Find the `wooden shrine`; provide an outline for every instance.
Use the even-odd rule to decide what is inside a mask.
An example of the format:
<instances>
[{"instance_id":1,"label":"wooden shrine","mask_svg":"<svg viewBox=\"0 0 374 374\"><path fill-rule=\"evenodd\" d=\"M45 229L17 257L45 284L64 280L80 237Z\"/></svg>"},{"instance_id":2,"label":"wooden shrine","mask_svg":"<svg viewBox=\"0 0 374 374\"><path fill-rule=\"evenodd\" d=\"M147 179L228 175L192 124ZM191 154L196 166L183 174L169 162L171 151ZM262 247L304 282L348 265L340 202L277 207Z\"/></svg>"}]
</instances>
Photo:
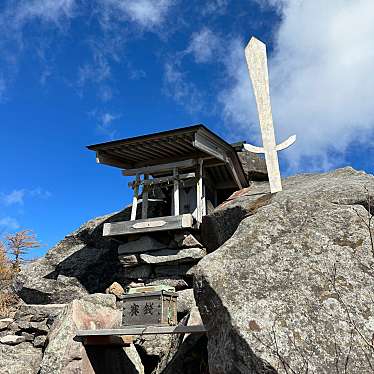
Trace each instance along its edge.
<instances>
[{"instance_id":1,"label":"wooden shrine","mask_svg":"<svg viewBox=\"0 0 374 374\"><path fill-rule=\"evenodd\" d=\"M187 229L198 229L202 221L202 217L228 197L234 191L249 186L241 163L236 152L242 150L243 143L231 145L215 134L203 125L199 124L193 126L115 141L88 146L87 148L96 152L96 159L98 163L121 168L124 176L130 176L134 178L128 185L134 190L131 211L130 221L104 223L103 236L126 235L157 231ZM164 212L159 216L150 217L149 210L150 195L156 190L161 193L159 199L165 206Z\"/></svg>"}]
</instances>

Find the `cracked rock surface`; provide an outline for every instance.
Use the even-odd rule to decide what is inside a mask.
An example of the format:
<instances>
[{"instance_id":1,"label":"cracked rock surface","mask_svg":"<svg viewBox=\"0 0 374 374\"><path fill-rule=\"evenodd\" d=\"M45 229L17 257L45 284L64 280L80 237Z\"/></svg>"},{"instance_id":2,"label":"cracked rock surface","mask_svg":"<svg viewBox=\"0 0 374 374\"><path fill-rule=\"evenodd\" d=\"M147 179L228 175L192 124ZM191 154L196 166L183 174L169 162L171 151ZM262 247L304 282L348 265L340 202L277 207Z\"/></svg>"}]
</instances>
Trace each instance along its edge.
<instances>
[{"instance_id":1,"label":"cracked rock surface","mask_svg":"<svg viewBox=\"0 0 374 374\"><path fill-rule=\"evenodd\" d=\"M195 298L203 320L209 330L208 339L208 354L210 373L305 373L308 367L309 373L343 373L347 362L347 373L373 373L373 350L371 341L374 330L374 253L367 224L369 205L374 213L374 177L350 168L346 168L323 174L298 175L287 179L283 182L284 191L268 197L268 201L251 211L257 200L266 195L266 188L251 192L232 203L248 213L231 237L214 252L204 257L195 268Z\"/></svg>"}]
</instances>

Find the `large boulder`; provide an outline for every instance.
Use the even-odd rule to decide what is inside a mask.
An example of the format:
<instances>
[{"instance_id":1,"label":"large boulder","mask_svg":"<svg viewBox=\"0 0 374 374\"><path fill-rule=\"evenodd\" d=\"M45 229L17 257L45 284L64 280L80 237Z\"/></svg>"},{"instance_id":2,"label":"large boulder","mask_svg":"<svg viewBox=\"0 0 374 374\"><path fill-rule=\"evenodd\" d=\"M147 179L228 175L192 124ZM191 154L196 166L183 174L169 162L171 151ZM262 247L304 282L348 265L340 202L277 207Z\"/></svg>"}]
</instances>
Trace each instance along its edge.
<instances>
[{"instance_id":1,"label":"large boulder","mask_svg":"<svg viewBox=\"0 0 374 374\"><path fill-rule=\"evenodd\" d=\"M243 167L243 169L246 175L248 180L255 181L253 180L261 181L268 180L268 176L265 158L257 154L244 150L237 153Z\"/></svg>"},{"instance_id":2,"label":"large boulder","mask_svg":"<svg viewBox=\"0 0 374 374\"><path fill-rule=\"evenodd\" d=\"M270 203L272 196L269 189L269 184L266 182L253 182L250 187L234 192L229 198L217 207L214 211L203 217L201 228L201 239L204 246L210 251L214 251L233 235L239 224L246 216L254 214L261 207Z\"/></svg>"},{"instance_id":3,"label":"large boulder","mask_svg":"<svg viewBox=\"0 0 374 374\"><path fill-rule=\"evenodd\" d=\"M127 372L135 374L144 374L144 370L139 357L134 347L102 346L98 347L84 346L80 340L76 336L77 330L81 329L107 329L120 328L122 321L122 311L116 308L116 299L115 295L101 294L86 295L83 299L75 300L67 305L53 325L48 336L49 343L45 351L41 365L40 374L47 374L54 373L58 374L83 373L87 374L94 373L110 373Z\"/></svg>"},{"instance_id":4,"label":"large boulder","mask_svg":"<svg viewBox=\"0 0 374 374\"><path fill-rule=\"evenodd\" d=\"M25 266L17 277L15 284L16 293L27 303L32 304L65 303L90 293L102 292L116 280L116 275L121 272L121 265L117 256L118 243L101 235L104 222L110 222L122 219L127 219L127 211L97 218L87 222L74 232L68 235L54 247L48 251L45 256Z\"/></svg>"},{"instance_id":5,"label":"large boulder","mask_svg":"<svg viewBox=\"0 0 374 374\"><path fill-rule=\"evenodd\" d=\"M183 249L167 249L156 251L149 253L140 254L141 261L150 264L176 264L192 262L197 262L206 255L205 249L201 248L185 248Z\"/></svg>"},{"instance_id":6,"label":"large boulder","mask_svg":"<svg viewBox=\"0 0 374 374\"><path fill-rule=\"evenodd\" d=\"M267 203L261 202L265 195L257 195L249 190L246 196L242 196L239 206L257 206L240 224L230 239L214 252L203 258L195 270L195 298L204 323L208 329L208 351L210 374L249 373L372 373L373 359L374 305L372 301L374 290L374 246L372 240L371 214L374 210L374 177L350 168L346 168L318 175L309 174L290 177L284 181L284 191L267 197Z\"/></svg>"},{"instance_id":7,"label":"large boulder","mask_svg":"<svg viewBox=\"0 0 374 374\"><path fill-rule=\"evenodd\" d=\"M23 342L17 345L0 344L0 374L37 374L39 370L40 363L42 359L42 351L39 349L34 347L32 343L28 342Z\"/></svg>"}]
</instances>

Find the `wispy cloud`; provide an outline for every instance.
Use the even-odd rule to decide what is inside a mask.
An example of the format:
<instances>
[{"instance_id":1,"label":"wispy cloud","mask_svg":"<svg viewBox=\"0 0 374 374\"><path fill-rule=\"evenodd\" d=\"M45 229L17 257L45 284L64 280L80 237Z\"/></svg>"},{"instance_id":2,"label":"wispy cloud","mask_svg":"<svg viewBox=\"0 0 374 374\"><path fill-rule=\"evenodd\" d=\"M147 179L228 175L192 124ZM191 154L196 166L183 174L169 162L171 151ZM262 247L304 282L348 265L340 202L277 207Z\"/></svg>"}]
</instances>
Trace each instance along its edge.
<instances>
[{"instance_id":1,"label":"wispy cloud","mask_svg":"<svg viewBox=\"0 0 374 374\"><path fill-rule=\"evenodd\" d=\"M2 200L4 204L8 206L13 205L23 205L24 203L24 199L26 191L27 190L22 189L20 190L14 190L11 192L2 196Z\"/></svg>"},{"instance_id":2,"label":"wispy cloud","mask_svg":"<svg viewBox=\"0 0 374 374\"><path fill-rule=\"evenodd\" d=\"M37 188L28 191L28 194L32 197L43 199L47 199L51 197L52 195L52 193L50 191L43 189L40 187L35 187Z\"/></svg>"},{"instance_id":3,"label":"wispy cloud","mask_svg":"<svg viewBox=\"0 0 374 374\"><path fill-rule=\"evenodd\" d=\"M31 0L27 1L15 0L6 0L0 11L0 66L2 70L0 77L0 101L4 101L9 98L9 91L18 74L19 60L26 51L32 50L33 56L39 58L41 67L39 82L43 86L58 71L54 67L55 48L51 48L52 43L57 46L56 39L60 37L64 37L73 21L84 14L86 24L96 23L80 42L89 48L92 54L77 67L76 78L63 78L81 97L88 92L95 91L99 99L105 102L110 101L117 92L113 80L113 65L123 63L129 57L124 55L124 48L129 38L141 38L145 32L153 32L161 35L168 30L165 25L170 19L171 10L178 0L139 0L135 1L119 0L95 0L91 2L84 0ZM139 79L146 75L141 69L132 69L128 68L129 79ZM24 31L33 26L32 43L29 39L30 34ZM97 24L101 27L98 33Z\"/></svg>"},{"instance_id":4,"label":"wispy cloud","mask_svg":"<svg viewBox=\"0 0 374 374\"><path fill-rule=\"evenodd\" d=\"M185 53L191 53L197 63L203 63L211 61L215 54L221 49L222 41L211 29L205 27L200 30L192 34L190 42Z\"/></svg>"},{"instance_id":5,"label":"wispy cloud","mask_svg":"<svg viewBox=\"0 0 374 374\"><path fill-rule=\"evenodd\" d=\"M0 226L4 227L3 228L0 232L8 230L15 230L21 227L18 221L14 218L7 216L6 217L0 218Z\"/></svg>"},{"instance_id":6,"label":"wispy cloud","mask_svg":"<svg viewBox=\"0 0 374 374\"><path fill-rule=\"evenodd\" d=\"M13 18L15 27L22 27L24 23L33 19L37 18L44 22L51 22L61 27L63 21L73 16L76 4L75 0L33 0L26 2L18 2L15 6L8 8L8 11Z\"/></svg>"},{"instance_id":7,"label":"wispy cloud","mask_svg":"<svg viewBox=\"0 0 374 374\"><path fill-rule=\"evenodd\" d=\"M202 96L195 84L187 79L186 74L181 69L180 64L181 60L176 59L173 61L170 60L164 64L164 93L170 97L178 103L184 106L186 110L192 113L197 112L202 109L203 105Z\"/></svg>"},{"instance_id":8,"label":"wispy cloud","mask_svg":"<svg viewBox=\"0 0 374 374\"><path fill-rule=\"evenodd\" d=\"M298 136L297 143L284 153L292 170L301 170L305 164L309 168L322 169L336 166L344 161L344 155L352 142L361 142L366 145L373 139L374 109L372 104L373 98L374 77L372 73L374 69L374 24L371 16L374 11L374 4L371 0L351 1L332 1L316 0L312 2L302 2L294 0L268 0L267 4L276 7L281 14L281 24L275 36L275 50L269 59L269 68L274 120L279 141L294 133ZM247 125L250 130L250 124L257 123L257 115L251 95L251 89L243 55L244 43L238 40L237 45L238 55L232 63L226 65L228 74L231 80L221 97L226 118L244 133Z\"/></svg>"},{"instance_id":9,"label":"wispy cloud","mask_svg":"<svg viewBox=\"0 0 374 374\"><path fill-rule=\"evenodd\" d=\"M224 68L223 73L226 78L223 86L217 95L217 99L220 104L221 112L227 126L231 129L230 134L234 137L241 137L253 141L259 141L259 130L255 103L244 55L243 42L239 39L233 39L227 42L227 53L220 56Z\"/></svg>"},{"instance_id":10,"label":"wispy cloud","mask_svg":"<svg viewBox=\"0 0 374 374\"><path fill-rule=\"evenodd\" d=\"M89 113L89 115L95 119L96 123L96 131L101 134L110 139L114 138L117 132L117 129L113 127L113 122L118 119L123 115L117 113L107 112L103 112L96 109Z\"/></svg>"},{"instance_id":11,"label":"wispy cloud","mask_svg":"<svg viewBox=\"0 0 374 374\"><path fill-rule=\"evenodd\" d=\"M210 0L205 2L205 6L202 7L202 14L212 16L217 15L221 15L225 13L229 4L229 0Z\"/></svg>"},{"instance_id":12,"label":"wispy cloud","mask_svg":"<svg viewBox=\"0 0 374 374\"><path fill-rule=\"evenodd\" d=\"M33 198L46 199L51 197L51 193L47 190L42 189L41 186L33 189L16 189L8 193L0 193L0 203L6 206L20 205L24 205L25 198L29 197Z\"/></svg>"},{"instance_id":13,"label":"wispy cloud","mask_svg":"<svg viewBox=\"0 0 374 374\"><path fill-rule=\"evenodd\" d=\"M71 19L75 17L77 8L77 0L31 0L27 1L13 0L5 0L2 5L0 16L0 31L1 35L0 44L0 61L3 72L0 78L0 101L9 98L9 90L18 73L18 66L19 59L23 52L32 48L35 56L39 56L40 49L40 45L50 46L45 41L52 37L45 31L56 30L63 31L67 29ZM34 23L38 26L37 31L33 33L33 39L31 44L28 41L29 34L25 32L26 27ZM46 69L43 69L40 79L42 85L46 78Z\"/></svg>"},{"instance_id":14,"label":"wispy cloud","mask_svg":"<svg viewBox=\"0 0 374 374\"><path fill-rule=\"evenodd\" d=\"M150 0L125 1L121 0L100 0L104 11L102 14L105 24L107 25L115 19L126 20L134 22L143 29L153 29L160 26L164 22L169 11L174 4L174 0L160 0L156 1Z\"/></svg>"}]
</instances>

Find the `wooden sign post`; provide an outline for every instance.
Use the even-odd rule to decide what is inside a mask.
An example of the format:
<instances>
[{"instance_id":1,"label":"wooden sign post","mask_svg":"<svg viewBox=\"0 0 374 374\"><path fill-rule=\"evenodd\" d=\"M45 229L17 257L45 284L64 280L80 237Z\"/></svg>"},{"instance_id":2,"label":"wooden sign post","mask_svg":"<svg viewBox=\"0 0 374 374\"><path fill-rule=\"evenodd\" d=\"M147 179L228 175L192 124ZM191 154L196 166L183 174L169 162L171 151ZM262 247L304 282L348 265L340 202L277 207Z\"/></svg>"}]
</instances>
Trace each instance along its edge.
<instances>
[{"instance_id":1,"label":"wooden sign post","mask_svg":"<svg viewBox=\"0 0 374 374\"><path fill-rule=\"evenodd\" d=\"M271 192L272 193L278 192L282 190L281 179L277 152L286 148L293 144L297 138L295 134L279 145L276 145L273 123L270 99L268 69L267 64L266 45L262 42L253 36L245 49L245 54L257 106L262 137L263 147L257 147L250 144L244 144L245 149L251 152L258 153L264 153L266 162Z\"/></svg>"}]
</instances>

